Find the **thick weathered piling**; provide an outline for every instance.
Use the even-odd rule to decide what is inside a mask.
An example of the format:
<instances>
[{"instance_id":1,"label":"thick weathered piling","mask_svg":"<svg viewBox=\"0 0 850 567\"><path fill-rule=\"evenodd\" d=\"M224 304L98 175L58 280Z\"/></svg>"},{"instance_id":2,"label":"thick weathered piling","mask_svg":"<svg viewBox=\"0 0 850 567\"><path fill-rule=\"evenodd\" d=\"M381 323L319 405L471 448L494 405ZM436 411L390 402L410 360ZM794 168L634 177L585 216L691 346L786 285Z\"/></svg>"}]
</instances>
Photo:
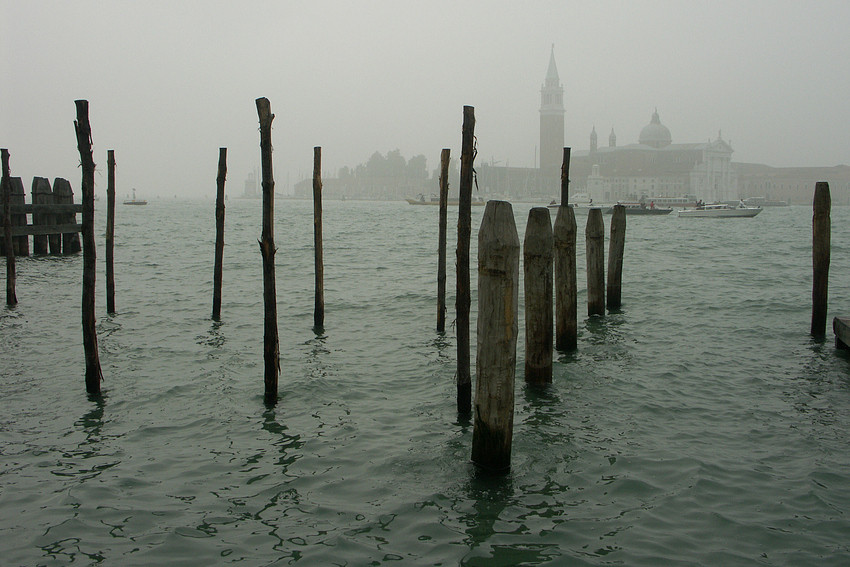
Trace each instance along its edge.
<instances>
[{"instance_id":1,"label":"thick weathered piling","mask_svg":"<svg viewBox=\"0 0 850 567\"><path fill-rule=\"evenodd\" d=\"M82 173L81 187L83 210L82 214L83 256L82 324L83 328L83 340L86 362L86 389L89 394L99 394L102 375L98 352L97 342L95 311L96 257L94 230L94 179L95 165L93 161L91 130L89 120L88 100L75 100L77 118L75 124L77 143L81 161Z\"/></svg>"},{"instance_id":2,"label":"thick weathered piling","mask_svg":"<svg viewBox=\"0 0 850 567\"><path fill-rule=\"evenodd\" d=\"M225 212L225 185L227 168L226 164L227 148L221 147L219 151L219 157L216 180L217 189L215 210L216 230L216 237L214 261L214 271L212 319L216 321L220 321L221 307L223 268L224 234Z\"/></svg>"},{"instance_id":3,"label":"thick weathered piling","mask_svg":"<svg viewBox=\"0 0 850 567\"><path fill-rule=\"evenodd\" d=\"M11 188L10 201L12 205L25 205L25 192L22 180L19 176L11 179ZM12 237L16 256L29 256L29 237L26 235ZM24 213L11 213L11 222L12 226L27 226L27 215Z\"/></svg>"},{"instance_id":4,"label":"thick weathered piling","mask_svg":"<svg viewBox=\"0 0 850 567\"><path fill-rule=\"evenodd\" d=\"M548 207L536 207L530 209L523 244L524 293L525 305L525 381L530 384L547 384L552 382L553 334L553 231Z\"/></svg>"},{"instance_id":5,"label":"thick weathered piling","mask_svg":"<svg viewBox=\"0 0 850 567\"><path fill-rule=\"evenodd\" d=\"M450 159L450 149L442 149L441 156L441 170L439 181L439 187L440 201L439 205L438 250L437 299L437 323L436 330L441 333L445 332L446 304L445 300L446 288L446 243L448 187L448 174Z\"/></svg>"},{"instance_id":6,"label":"thick weathered piling","mask_svg":"<svg viewBox=\"0 0 850 567\"><path fill-rule=\"evenodd\" d=\"M561 198L560 205L564 207L568 206L568 199L570 158L571 148L569 147L563 147L563 158L561 172Z\"/></svg>"},{"instance_id":7,"label":"thick weathered piling","mask_svg":"<svg viewBox=\"0 0 850 567\"><path fill-rule=\"evenodd\" d=\"M11 185L10 166L9 162L10 156L8 149L4 148L0 150L0 159L2 159L2 176L0 179L0 192L2 192L3 204L3 232L4 236L3 240L6 269L6 305L11 307L17 304L16 291L16 265L14 249L11 233Z\"/></svg>"},{"instance_id":8,"label":"thick weathered piling","mask_svg":"<svg viewBox=\"0 0 850 567\"><path fill-rule=\"evenodd\" d=\"M577 346L577 272L576 251L577 227L573 208L568 206L560 206L558 210L553 229L554 252L555 312L556 329L555 340L556 348L560 351L574 350Z\"/></svg>"},{"instance_id":9,"label":"thick weathered piling","mask_svg":"<svg viewBox=\"0 0 850 567\"><path fill-rule=\"evenodd\" d=\"M324 302L323 253L322 214L322 190L321 167L321 147L314 147L313 192L314 216L314 259L315 285L314 318L314 327L318 332L323 328L325 307Z\"/></svg>"},{"instance_id":10,"label":"thick weathered piling","mask_svg":"<svg viewBox=\"0 0 850 567\"><path fill-rule=\"evenodd\" d=\"M55 178L53 186L54 198L54 202L58 204L74 204L74 199L73 192L70 183L65 178ZM62 254L73 254L81 251L80 236L78 232L62 233ZM57 215L60 219L59 224L76 224L76 213L68 213L63 215Z\"/></svg>"},{"instance_id":11,"label":"thick weathered piling","mask_svg":"<svg viewBox=\"0 0 850 567\"><path fill-rule=\"evenodd\" d=\"M105 255L106 265L106 295L107 313L116 313L115 300L114 259L114 226L115 204L115 194L116 190L115 183L115 164L114 150L109 149L107 160L108 170L107 193L107 217L105 243L106 245Z\"/></svg>"},{"instance_id":12,"label":"thick weathered piling","mask_svg":"<svg viewBox=\"0 0 850 567\"><path fill-rule=\"evenodd\" d=\"M476 373L476 388L472 454L473 463L491 470L507 470L510 466L514 404L514 392L518 322L519 241L511 205L503 201L489 201L486 206L478 236L478 306Z\"/></svg>"},{"instance_id":13,"label":"thick weathered piling","mask_svg":"<svg viewBox=\"0 0 850 567\"><path fill-rule=\"evenodd\" d=\"M601 208L593 208L589 210L586 228L586 262L588 315L604 315L605 311L604 236L604 223Z\"/></svg>"},{"instance_id":14,"label":"thick weathered piling","mask_svg":"<svg viewBox=\"0 0 850 567\"><path fill-rule=\"evenodd\" d=\"M461 165L459 186L458 239L456 256L457 260L456 303L456 321L458 354L457 359L457 412L462 415L468 415L471 410L470 336L470 315L471 297L469 264L470 260L471 216L471 196L473 181L473 163L475 155L474 130L475 125L474 108L470 106L463 106Z\"/></svg>"},{"instance_id":15,"label":"thick weathered piling","mask_svg":"<svg viewBox=\"0 0 850 567\"><path fill-rule=\"evenodd\" d=\"M31 192L32 196L31 201L33 205L47 205L52 204L52 193L49 179L41 177L34 177ZM49 249L48 244L48 236L45 234L35 234L33 237L33 254L42 255L46 255ZM38 212L32 212L32 226L48 226L54 224L52 213Z\"/></svg>"},{"instance_id":16,"label":"thick weathered piling","mask_svg":"<svg viewBox=\"0 0 850 567\"><path fill-rule=\"evenodd\" d=\"M279 341L277 320L274 255L276 251L274 243L273 228L274 196L274 182L272 166L271 126L274 116L270 110L270 102L264 97L256 99L260 128L260 137L263 199L262 216L262 235L259 243L263 262L264 302L264 365L265 403L270 404L276 403L278 395L279 357Z\"/></svg>"},{"instance_id":17,"label":"thick weathered piling","mask_svg":"<svg viewBox=\"0 0 850 567\"><path fill-rule=\"evenodd\" d=\"M613 212L611 221L609 247L607 282L607 306L608 310L621 308L622 273L626 227L625 206L617 204L613 208Z\"/></svg>"},{"instance_id":18,"label":"thick weathered piling","mask_svg":"<svg viewBox=\"0 0 850 567\"><path fill-rule=\"evenodd\" d=\"M831 236L831 200L828 182L817 182L813 202L813 218L812 222L813 232L813 277L811 334L816 337L825 336L826 328L828 293L828 281L830 258Z\"/></svg>"}]
</instances>

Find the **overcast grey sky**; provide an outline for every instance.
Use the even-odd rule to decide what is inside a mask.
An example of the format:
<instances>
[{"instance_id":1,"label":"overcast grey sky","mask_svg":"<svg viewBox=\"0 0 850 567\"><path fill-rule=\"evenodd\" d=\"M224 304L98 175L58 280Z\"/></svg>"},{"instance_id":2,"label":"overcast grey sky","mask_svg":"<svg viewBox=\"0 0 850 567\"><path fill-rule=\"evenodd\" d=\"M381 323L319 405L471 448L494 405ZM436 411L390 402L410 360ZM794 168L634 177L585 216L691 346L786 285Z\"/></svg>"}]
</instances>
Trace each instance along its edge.
<instances>
[{"instance_id":1,"label":"overcast grey sky","mask_svg":"<svg viewBox=\"0 0 850 567\"><path fill-rule=\"evenodd\" d=\"M136 187L141 196L214 196L218 147L228 147L228 193L241 194L244 179L259 162L259 135L255 99L264 95L272 102L275 183L278 192L312 173L312 147L323 146L324 176L333 176L339 167L365 162L373 152L399 149L406 158L424 153L430 170L438 167L442 147L459 156L463 104L475 106L480 160L533 167L538 139L539 98L552 44L565 93L567 146L587 150L592 126L604 146L612 126L620 144L634 143L656 106L675 143L704 141L721 133L736 148L732 160L782 166L825 166L850 163L850 112L848 74L850 3L845 0L594 1L322 1L76 1L0 0L0 146L10 149L12 173L30 184L32 176L67 177L77 190L80 178L73 126L75 98L89 99L99 193L106 190L106 149L116 150L119 196Z\"/></svg>"}]
</instances>

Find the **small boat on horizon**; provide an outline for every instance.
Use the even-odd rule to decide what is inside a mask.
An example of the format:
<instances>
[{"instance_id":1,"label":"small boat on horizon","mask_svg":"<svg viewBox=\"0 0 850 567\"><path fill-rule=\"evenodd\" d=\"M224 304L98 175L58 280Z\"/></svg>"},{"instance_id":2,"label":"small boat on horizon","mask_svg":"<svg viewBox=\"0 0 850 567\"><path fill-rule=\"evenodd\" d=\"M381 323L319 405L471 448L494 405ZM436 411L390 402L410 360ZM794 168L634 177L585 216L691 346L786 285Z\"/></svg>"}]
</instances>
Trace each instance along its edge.
<instances>
[{"instance_id":1,"label":"small boat on horizon","mask_svg":"<svg viewBox=\"0 0 850 567\"><path fill-rule=\"evenodd\" d=\"M411 205L440 205L440 198L436 196L431 196L430 199L426 199L424 195L420 194L417 199L409 198L404 199ZM471 206L483 206L485 203L483 199L479 198L473 198L471 202ZM449 199L446 205L455 206L459 205L459 201L456 199Z\"/></svg>"},{"instance_id":2,"label":"small boat on horizon","mask_svg":"<svg viewBox=\"0 0 850 567\"><path fill-rule=\"evenodd\" d=\"M136 198L136 192L135 187L132 191L132 199L124 200L123 203L125 205L147 205L147 200L140 200Z\"/></svg>"}]
</instances>

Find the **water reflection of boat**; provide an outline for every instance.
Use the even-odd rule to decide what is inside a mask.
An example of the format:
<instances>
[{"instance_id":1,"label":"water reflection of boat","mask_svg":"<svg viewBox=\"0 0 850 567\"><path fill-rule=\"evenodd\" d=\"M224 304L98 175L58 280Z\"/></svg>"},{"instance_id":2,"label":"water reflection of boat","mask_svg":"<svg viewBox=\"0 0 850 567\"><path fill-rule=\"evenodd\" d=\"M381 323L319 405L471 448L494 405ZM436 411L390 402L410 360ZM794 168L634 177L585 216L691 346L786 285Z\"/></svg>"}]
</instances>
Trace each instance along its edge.
<instances>
[{"instance_id":1,"label":"water reflection of boat","mask_svg":"<svg viewBox=\"0 0 850 567\"><path fill-rule=\"evenodd\" d=\"M751 207L741 204L736 207L726 204L711 204L699 206L693 209L683 209L678 212L679 217L719 218L754 217L762 211L762 207Z\"/></svg>"},{"instance_id":2,"label":"water reflection of boat","mask_svg":"<svg viewBox=\"0 0 850 567\"><path fill-rule=\"evenodd\" d=\"M623 206L627 215L666 215L672 213L672 208L666 208L656 207L653 202L648 206L644 203L619 203L619 205ZM612 214L614 210L613 205L602 212L606 214Z\"/></svg>"},{"instance_id":3,"label":"water reflection of boat","mask_svg":"<svg viewBox=\"0 0 850 567\"><path fill-rule=\"evenodd\" d=\"M425 195L421 194L416 199L410 198L406 198L407 202L412 205L440 205L440 200L438 196L432 196L426 200ZM483 199L479 198L472 198L471 203L472 206L483 206L485 203ZM459 205L459 201L456 199L447 199L447 205L455 206Z\"/></svg>"}]
</instances>

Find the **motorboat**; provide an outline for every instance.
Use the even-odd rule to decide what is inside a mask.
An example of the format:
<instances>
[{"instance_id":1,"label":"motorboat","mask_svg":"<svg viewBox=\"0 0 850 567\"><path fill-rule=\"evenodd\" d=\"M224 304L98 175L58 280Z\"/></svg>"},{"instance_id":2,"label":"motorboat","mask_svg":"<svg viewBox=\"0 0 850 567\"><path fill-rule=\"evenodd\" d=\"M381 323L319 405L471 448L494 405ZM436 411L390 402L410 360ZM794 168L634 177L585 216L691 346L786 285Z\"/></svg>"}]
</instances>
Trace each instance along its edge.
<instances>
[{"instance_id":1,"label":"motorboat","mask_svg":"<svg viewBox=\"0 0 850 567\"><path fill-rule=\"evenodd\" d=\"M677 212L679 217L719 218L754 217L762 211L762 207L750 207L743 204L736 206L732 206L728 204L710 204L698 206L692 209L683 209Z\"/></svg>"},{"instance_id":2,"label":"motorboat","mask_svg":"<svg viewBox=\"0 0 850 567\"><path fill-rule=\"evenodd\" d=\"M672 212L672 207L666 208L657 207L652 203L648 206L644 203L619 203L617 204L624 207L626 215L666 215ZM606 214L612 214L614 211L614 205L602 211Z\"/></svg>"}]
</instances>

